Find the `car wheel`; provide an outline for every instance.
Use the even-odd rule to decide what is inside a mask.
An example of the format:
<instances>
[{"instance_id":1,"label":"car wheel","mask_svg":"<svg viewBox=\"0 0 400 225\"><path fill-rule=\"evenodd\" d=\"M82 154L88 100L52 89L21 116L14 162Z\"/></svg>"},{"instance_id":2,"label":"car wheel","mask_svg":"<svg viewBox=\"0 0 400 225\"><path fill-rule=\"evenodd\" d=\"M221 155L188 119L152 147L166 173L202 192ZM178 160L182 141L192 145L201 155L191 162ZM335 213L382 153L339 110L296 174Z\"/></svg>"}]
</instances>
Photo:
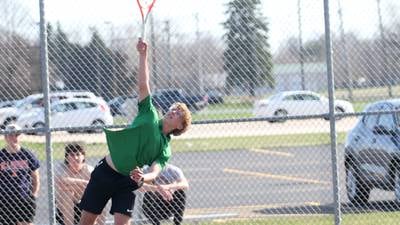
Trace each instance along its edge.
<instances>
[{"instance_id":1,"label":"car wheel","mask_svg":"<svg viewBox=\"0 0 400 225\"><path fill-rule=\"evenodd\" d=\"M288 115L288 112L286 110L280 109L276 111L275 110L274 116L280 117L284 117ZM276 119L275 121L280 122L284 122L287 120L283 118L278 118L280 119Z\"/></svg>"},{"instance_id":2,"label":"car wheel","mask_svg":"<svg viewBox=\"0 0 400 225\"><path fill-rule=\"evenodd\" d=\"M335 107L335 112L336 114L340 113L344 113L345 111L343 108L339 107ZM324 116L323 119L325 120L329 120L330 119L329 116L328 114L328 116ZM336 120L339 120L343 117L336 117Z\"/></svg>"},{"instance_id":3,"label":"car wheel","mask_svg":"<svg viewBox=\"0 0 400 225\"><path fill-rule=\"evenodd\" d=\"M394 180L394 192L396 201L400 203L400 169L396 169Z\"/></svg>"},{"instance_id":4,"label":"car wheel","mask_svg":"<svg viewBox=\"0 0 400 225\"><path fill-rule=\"evenodd\" d=\"M5 128L7 125L16 121L16 118L14 117L8 117L10 118L6 118L4 121L3 125L1 125L1 128L4 129L5 129Z\"/></svg>"},{"instance_id":5,"label":"car wheel","mask_svg":"<svg viewBox=\"0 0 400 225\"><path fill-rule=\"evenodd\" d=\"M105 124L102 120L96 120L92 122L92 126L102 126L102 128ZM101 133L102 131L102 129L93 129L95 130L90 130L87 132L92 133Z\"/></svg>"},{"instance_id":6,"label":"car wheel","mask_svg":"<svg viewBox=\"0 0 400 225\"><path fill-rule=\"evenodd\" d=\"M351 203L355 205L363 205L367 203L370 195L371 189L368 185L363 182L359 175L357 171L358 171L354 165L349 165L346 169L346 185L347 195Z\"/></svg>"},{"instance_id":7,"label":"car wheel","mask_svg":"<svg viewBox=\"0 0 400 225\"><path fill-rule=\"evenodd\" d=\"M336 114L345 113L345 110L341 107L337 106L336 108L335 106L335 112ZM340 116L335 118L337 119L335 120L339 120L343 118Z\"/></svg>"},{"instance_id":8,"label":"car wheel","mask_svg":"<svg viewBox=\"0 0 400 225\"><path fill-rule=\"evenodd\" d=\"M41 122L38 122L34 124L33 127L33 128L38 129L43 129L45 126L45 124ZM32 134L40 135L44 135L46 133L43 131L39 131Z\"/></svg>"}]
</instances>

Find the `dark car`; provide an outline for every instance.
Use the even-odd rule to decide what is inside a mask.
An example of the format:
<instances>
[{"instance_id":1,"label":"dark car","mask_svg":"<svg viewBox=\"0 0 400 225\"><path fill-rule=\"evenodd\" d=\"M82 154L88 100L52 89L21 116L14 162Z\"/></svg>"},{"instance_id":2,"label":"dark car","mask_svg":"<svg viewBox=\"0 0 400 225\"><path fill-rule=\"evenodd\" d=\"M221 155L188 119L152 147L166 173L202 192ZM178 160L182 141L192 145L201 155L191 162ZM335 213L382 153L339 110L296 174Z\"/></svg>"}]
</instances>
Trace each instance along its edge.
<instances>
[{"instance_id":1,"label":"dark car","mask_svg":"<svg viewBox=\"0 0 400 225\"><path fill-rule=\"evenodd\" d=\"M121 107L122 105L126 100L129 96L117 96L109 101L108 104L110 108L111 114L114 116L118 115L122 115Z\"/></svg>"},{"instance_id":2,"label":"dark car","mask_svg":"<svg viewBox=\"0 0 400 225\"><path fill-rule=\"evenodd\" d=\"M193 95L189 95L185 93L182 89L176 89L172 88L170 89L160 89L155 91L153 95L153 103L160 113L165 114L168 110L171 105L176 102L180 102L185 103L192 112L196 112L205 108L208 104L208 96L205 94Z\"/></svg>"},{"instance_id":3,"label":"dark car","mask_svg":"<svg viewBox=\"0 0 400 225\"><path fill-rule=\"evenodd\" d=\"M366 114L361 118L353 129L348 134L345 146L345 158L346 180L347 196L352 203L358 205L367 203L372 189L377 188L389 191L394 191L396 200L400 202L400 112L393 112L400 109L400 99L394 99L377 102L369 105L365 109Z\"/></svg>"},{"instance_id":4,"label":"dark car","mask_svg":"<svg viewBox=\"0 0 400 225\"><path fill-rule=\"evenodd\" d=\"M220 91L216 90L209 90L211 91L207 91L208 99L208 103L211 104L223 104L224 102L223 94Z\"/></svg>"}]
</instances>

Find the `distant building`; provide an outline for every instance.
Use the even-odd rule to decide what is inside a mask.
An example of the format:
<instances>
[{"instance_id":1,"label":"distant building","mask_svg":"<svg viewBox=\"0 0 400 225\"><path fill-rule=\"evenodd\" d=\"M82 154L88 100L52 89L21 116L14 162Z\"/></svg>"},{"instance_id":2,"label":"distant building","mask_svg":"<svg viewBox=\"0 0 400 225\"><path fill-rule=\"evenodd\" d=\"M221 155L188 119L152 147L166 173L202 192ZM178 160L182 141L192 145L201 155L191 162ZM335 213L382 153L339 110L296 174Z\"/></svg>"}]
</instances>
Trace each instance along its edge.
<instances>
[{"instance_id":1,"label":"distant building","mask_svg":"<svg viewBox=\"0 0 400 225\"><path fill-rule=\"evenodd\" d=\"M302 81L301 72L301 64L275 64L273 68L274 77L276 82L275 91L301 90L302 88L301 79ZM305 89L307 90L318 91L327 89L327 72L325 63L305 63L303 69L304 67L304 71Z\"/></svg>"},{"instance_id":2,"label":"distant building","mask_svg":"<svg viewBox=\"0 0 400 225\"><path fill-rule=\"evenodd\" d=\"M273 72L275 80L275 88L271 89L270 87L264 86L256 88L255 92L257 96L269 94L281 91L298 90L302 90L301 77L301 64L275 64L273 67ZM327 90L327 82L326 63L305 63L304 66L304 71L305 89L307 90L316 91ZM207 89L222 89L225 85L227 74L225 73L220 73L218 74L206 74L202 75L203 83ZM250 95L247 89L245 90L237 87L231 89L229 95L238 95L236 96Z\"/></svg>"}]
</instances>

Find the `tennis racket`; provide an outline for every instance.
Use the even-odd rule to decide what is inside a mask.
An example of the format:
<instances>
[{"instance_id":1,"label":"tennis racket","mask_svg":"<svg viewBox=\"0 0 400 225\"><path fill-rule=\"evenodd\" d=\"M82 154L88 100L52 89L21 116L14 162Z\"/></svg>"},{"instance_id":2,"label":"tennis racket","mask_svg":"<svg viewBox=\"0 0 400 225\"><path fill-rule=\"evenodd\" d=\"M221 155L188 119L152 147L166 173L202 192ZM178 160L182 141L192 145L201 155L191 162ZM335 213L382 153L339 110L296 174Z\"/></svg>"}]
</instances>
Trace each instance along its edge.
<instances>
[{"instance_id":1,"label":"tennis racket","mask_svg":"<svg viewBox=\"0 0 400 225\"><path fill-rule=\"evenodd\" d=\"M142 20L142 24L141 37L144 41L145 39L146 27L146 23L149 15L153 7L156 0L137 0L138 5L140 10Z\"/></svg>"}]
</instances>

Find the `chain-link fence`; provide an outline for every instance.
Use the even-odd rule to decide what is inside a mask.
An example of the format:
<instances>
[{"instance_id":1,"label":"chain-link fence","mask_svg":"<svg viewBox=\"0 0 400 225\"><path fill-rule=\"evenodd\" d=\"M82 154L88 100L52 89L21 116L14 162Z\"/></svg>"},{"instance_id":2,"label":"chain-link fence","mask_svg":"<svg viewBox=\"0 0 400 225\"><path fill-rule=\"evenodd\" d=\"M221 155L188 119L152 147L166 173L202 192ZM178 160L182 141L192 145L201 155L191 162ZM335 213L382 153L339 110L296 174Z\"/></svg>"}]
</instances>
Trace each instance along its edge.
<instances>
[{"instance_id":1,"label":"chain-link fence","mask_svg":"<svg viewBox=\"0 0 400 225\"><path fill-rule=\"evenodd\" d=\"M143 224L159 218L175 221L182 215L184 224L398 224L400 194L400 119L399 115L400 71L400 19L398 15L400 4L394 0L367 0L361 1L323 0L235 0L191 1L157 1L146 27L153 102L161 113L165 113L173 101L184 101L193 113L193 125L189 131L171 142L173 154L171 161L178 169L165 172L173 181L161 181L136 194L133 223ZM44 1L0 0L0 88L0 124L5 135L0 154L0 224L32 220L35 224L78 223L80 211L78 204L93 168L108 152L102 127L125 128L137 114L137 40L141 30L140 14L135 1ZM108 205L97 222L101 224L114 222ZM166 192L159 187L171 182L181 184L181 190ZM14 135L16 127L9 124L16 124L23 128L23 136ZM25 150L17 152L19 140Z\"/></svg>"}]
</instances>

